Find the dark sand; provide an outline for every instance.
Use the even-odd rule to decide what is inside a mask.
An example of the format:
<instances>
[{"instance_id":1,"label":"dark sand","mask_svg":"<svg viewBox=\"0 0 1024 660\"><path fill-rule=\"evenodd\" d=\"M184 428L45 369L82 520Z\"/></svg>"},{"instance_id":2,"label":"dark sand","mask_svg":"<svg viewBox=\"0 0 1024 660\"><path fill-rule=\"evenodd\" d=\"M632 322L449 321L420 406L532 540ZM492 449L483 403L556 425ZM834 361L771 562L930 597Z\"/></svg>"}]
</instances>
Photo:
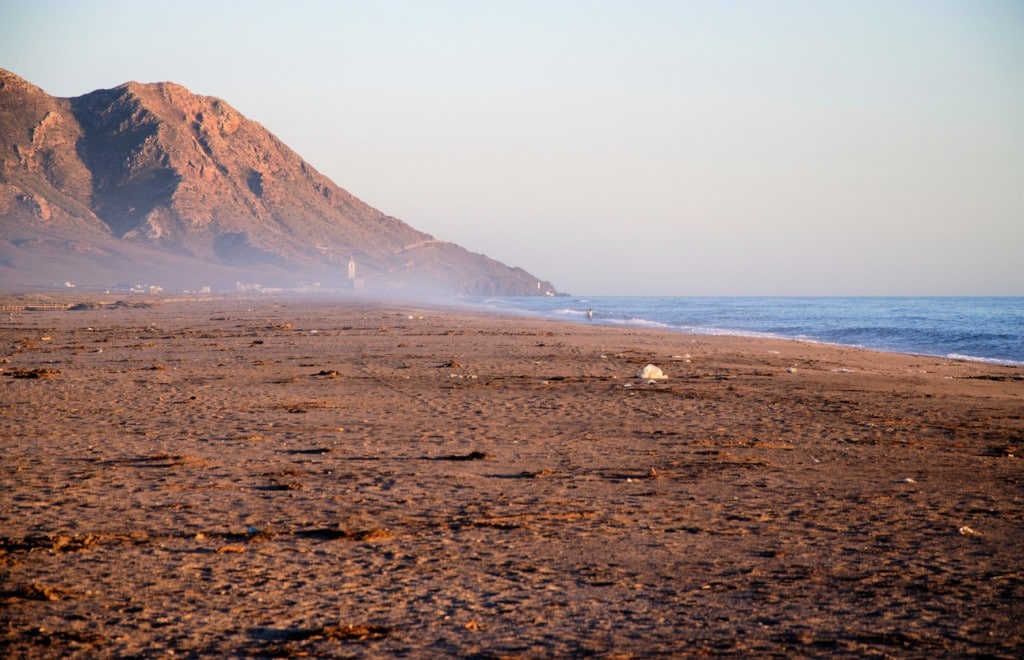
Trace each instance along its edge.
<instances>
[{"instance_id":1,"label":"dark sand","mask_svg":"<svg viewBox=\"0 0 1024 660\"><path fill-rule=\"evenodd\" d=\"M0 325L0 580L0 655L10 657L177 655L543 657L592 654L607 657L707 654L891 656L1024 655L1024 369L789 342L697 336L494 317L392 304L284 302L230 299L76 311L4 311ZM671 378L651 385L634 377L647 362L659 365Z\"/></svg>"}]
</instances>

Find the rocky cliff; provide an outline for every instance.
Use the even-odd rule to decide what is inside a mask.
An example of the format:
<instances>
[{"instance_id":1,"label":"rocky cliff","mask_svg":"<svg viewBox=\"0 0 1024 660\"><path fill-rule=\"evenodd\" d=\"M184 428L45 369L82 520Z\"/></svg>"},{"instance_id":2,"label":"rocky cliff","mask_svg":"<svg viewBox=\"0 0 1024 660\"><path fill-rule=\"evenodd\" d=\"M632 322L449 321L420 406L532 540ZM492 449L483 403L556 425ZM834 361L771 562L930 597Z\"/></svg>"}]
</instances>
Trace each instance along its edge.
<instances>
[{"instance_id":1,"label":"rocky cliff","mask_svg":"<svg viewBox=\"0 0 1024 660\"><path fill-rule=\"evenodd\" d=\"M279 286L318 279L326 289L348 285L348 262L356 261L358 278L367 287L485 295L535 295L555 288L524 271L426 235L360 201L310 166L262 126L246 118L221 99L196 95L174 83L141 84L132 82L69 99L56 98L15 75L0 68L0 275L6 287L44 285L67 280L89 285L142 281L177 288L244 281Z\"/></svg>"}]
</instances>

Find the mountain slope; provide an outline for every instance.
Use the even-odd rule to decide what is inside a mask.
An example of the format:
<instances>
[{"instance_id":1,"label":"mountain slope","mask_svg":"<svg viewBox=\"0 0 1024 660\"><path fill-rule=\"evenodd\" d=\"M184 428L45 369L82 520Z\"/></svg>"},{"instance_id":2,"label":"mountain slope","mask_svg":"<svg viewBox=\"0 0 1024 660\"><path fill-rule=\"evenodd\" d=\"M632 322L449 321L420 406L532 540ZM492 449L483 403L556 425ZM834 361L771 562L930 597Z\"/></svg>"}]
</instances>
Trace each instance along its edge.
<instances>
[{"instance_id":1,"label":"mountain slope","mask_svg":"<svg viewBox=\"0 0 1024 660\"><path fill-rule=\"evenodd\" d=\"M243 280L282 285L318 278L328 288L345 284L349 259L357 261L359 275L369 287L414 288L447 293L530 295L554 290L524 271L437 240L363 203L318 172L264 128L218 98L195 95L175 83L142 84L133 82L70 99L54 98L14 74L0 69L0 271L6 283L37 284L68 280L89 284L108 284L115 281L150 281L169 287L198 285L201 279L228 282Z\"/></svg>"}]
</instances>

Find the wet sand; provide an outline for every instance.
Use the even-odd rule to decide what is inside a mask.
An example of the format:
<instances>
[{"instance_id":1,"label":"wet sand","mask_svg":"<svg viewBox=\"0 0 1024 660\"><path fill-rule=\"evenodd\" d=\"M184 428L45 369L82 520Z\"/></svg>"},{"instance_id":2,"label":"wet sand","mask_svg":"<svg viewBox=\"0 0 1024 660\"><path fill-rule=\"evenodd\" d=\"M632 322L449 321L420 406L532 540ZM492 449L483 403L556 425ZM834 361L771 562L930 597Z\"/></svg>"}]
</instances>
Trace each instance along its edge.
<instances>
[{"instance_id":1,"label":"wet sand","mask_svg":"<svg viewBox=\"0 0 1024 660\"><path fill-rule=\"evenodd\" d=\"M222 299L62 311L4 311L0 329L0 656L17 657L160 655L549 657L732 654L944 656L974 654L1021 657L1024 647L1024 369L782 341L701 336L487 316L411 305ZM635 376L649 362L662 368L670 378L648 384Z\"/></svg>"}]
</instances>

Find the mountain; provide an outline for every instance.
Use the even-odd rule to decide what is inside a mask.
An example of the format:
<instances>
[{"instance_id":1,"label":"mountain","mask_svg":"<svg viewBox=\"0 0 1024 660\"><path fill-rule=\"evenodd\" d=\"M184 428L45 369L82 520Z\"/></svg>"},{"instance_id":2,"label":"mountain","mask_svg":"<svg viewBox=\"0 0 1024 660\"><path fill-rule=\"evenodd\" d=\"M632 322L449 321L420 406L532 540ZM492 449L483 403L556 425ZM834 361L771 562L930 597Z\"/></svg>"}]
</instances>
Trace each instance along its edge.
<instances>
[{"instance_id":1,"label":"mountain","mask_svg":"<svg viewBox=\"0 0 1024 660\"><path fill-rule=\"evenodd\" d=\"M46 285L66 281L94 287L123 282L156 284L165 288L224 287L240 282L292 287L298 282L320 281L324 288L363 285L368 289L479 295L533 295L554 292L554 286L522 270L436 239L365 204L310 166L271 133L218 98L197 95L174 83L141 84L133 82L71 98L56 98L14 74L0 68L0 279L6 288ZM356 279L349 279L349 261L355 262Z\"/></svg>"}]
</instances>

